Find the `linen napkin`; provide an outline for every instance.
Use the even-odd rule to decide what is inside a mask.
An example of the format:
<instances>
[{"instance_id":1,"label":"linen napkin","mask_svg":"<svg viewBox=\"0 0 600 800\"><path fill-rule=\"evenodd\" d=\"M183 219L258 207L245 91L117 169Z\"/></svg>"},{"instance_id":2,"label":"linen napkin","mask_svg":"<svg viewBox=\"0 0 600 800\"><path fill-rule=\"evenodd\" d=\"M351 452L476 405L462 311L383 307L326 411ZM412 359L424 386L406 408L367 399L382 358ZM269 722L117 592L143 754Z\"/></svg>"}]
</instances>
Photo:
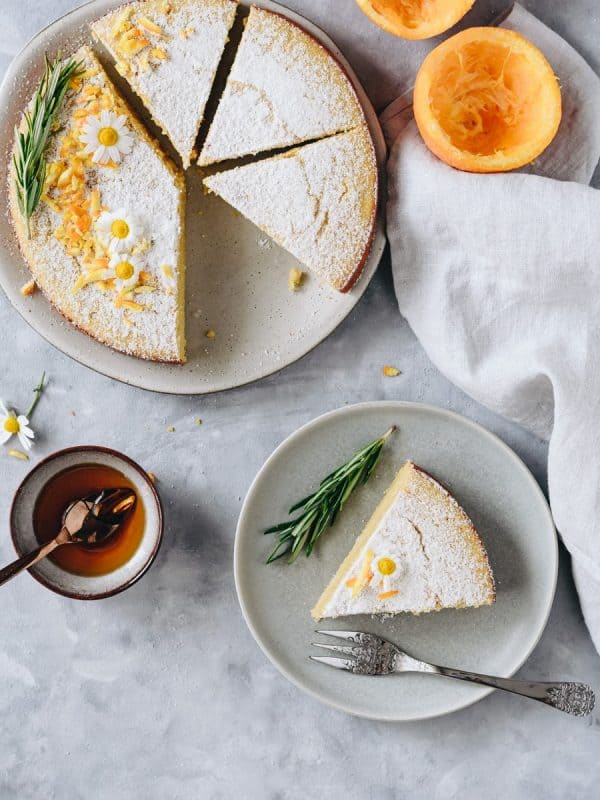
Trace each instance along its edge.
<instances>
[{"instance_id":1,"label":"linen napkin","mask_svg":"<svg viewBox=\"0 0 600 800\"><path fill-rule=\"evenodd\" d=\"M431 359L448 378L481 403L550 439L548 469L550 502L557 527L569 552L583 613L596 647L600 652L600 193L588 185L600 156L600 79L567 43L518 5L502 25L521 32L542 50L560 80L563 103L562 122L555 140L534 164L516 173L480 175L456 171L433 156L422 141L413 119L409 95L398 99L381 115L389 146L387 222L398 305Z\"/></svg>"}]
</instances>

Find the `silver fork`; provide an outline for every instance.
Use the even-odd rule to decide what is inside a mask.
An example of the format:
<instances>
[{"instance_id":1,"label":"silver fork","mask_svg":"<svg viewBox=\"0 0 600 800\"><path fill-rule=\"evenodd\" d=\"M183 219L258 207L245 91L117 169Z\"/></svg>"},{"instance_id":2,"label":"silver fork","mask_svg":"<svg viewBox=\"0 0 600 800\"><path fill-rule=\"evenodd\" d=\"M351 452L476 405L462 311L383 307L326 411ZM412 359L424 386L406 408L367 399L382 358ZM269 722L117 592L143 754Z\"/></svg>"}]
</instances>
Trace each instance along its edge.
<instances>
[{"instance_id":1,"label":"silver fork","mask_svg":"<svg viewBox=\"0 0 600 800\"><path fill-rule=\"evenodd\" d=\"M338 630L330 631L319 630L315 633L351 642L343 645L312 642L314 646L342 654L346 657L310 656L312 660L340 669L363 675L385 675L404 672L416 672L436 674L493 687L534 699L559 710L577 716L583 716L592 712L595 702L595 694L591 687L583 683L573 682L538 682L501 678L435 665L413 658L391 642L371 633Z\"/></svg>"}]
</instances>

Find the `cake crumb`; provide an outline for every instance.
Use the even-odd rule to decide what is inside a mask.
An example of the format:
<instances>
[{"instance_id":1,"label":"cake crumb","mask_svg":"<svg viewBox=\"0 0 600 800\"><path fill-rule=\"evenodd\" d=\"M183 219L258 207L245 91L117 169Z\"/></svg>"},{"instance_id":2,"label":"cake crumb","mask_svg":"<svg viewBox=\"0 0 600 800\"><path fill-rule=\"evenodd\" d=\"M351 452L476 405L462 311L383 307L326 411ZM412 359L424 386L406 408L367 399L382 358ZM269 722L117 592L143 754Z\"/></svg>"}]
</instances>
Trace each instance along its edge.
<instances>
[{"instance_id":1,"label":"cake crumb","mask_svg":"<svg viewBox=\"0 0 600 800\"><path fill-rule=\"evenodd\" d=\"M217 335L215 330L211 329L208 329L205 334L206 338L210 339L214 339Z\"/></svg>"},{"instance_id":2,"label":"cake crumb","mask_svg":"<svg viewBox=\"0 0 600 800\"><path fill-rule=\"evenodd\" d=\"M198 426L203 424L203 421L200 417L196 418L194 422L196 426L197 424Z\"/></svg>"},{"instance_id":3,"label":"cake crumb","mask_svg":"<svg viewBox=\"0 0 600 800\"><path fill-rule=\"evenodd\" d=\"M271 249L273 245L272 241L269 237L265 236L260 236L257 241L258 245L261 249Z\"/></svg>"},{"instance_id":4,"label":"cake crumb","mask_svg":"<svg viewBox=\"0 0 600 800\"><path fill-rule=\"evenodd\" d=\"M305 277L305 272L297 267L290 268L290 271L288 277L288 287L291 292L297 291L302 285L304 281Z\"/></svg>"},{"instance_id":5,"label":"cake crumb","mask_svg":"<svg viewBox=\"0 0 600 800\"><path fill-rule=\"evenodd\" d=\"M175 432L175 428L173 425L169 425L166 430L171 433L174 432Z\"/></svg>"},{"instance_id":6,"label":"cake crumb","mask_svg":"<svg viewBox=\"0 0 600 800\"><path fill-rule=\"evenodd\" d=\"M32 295L36 291L37 285L35 280L30 280L21 287L20 292L22 296L28 296Z\"/></svg>"},{"instance_id":7,"label":"cake crumb","mask_svg":"<svg viewBox=\"0 0 600 800\"><path fill-rule=\"evenodd\" d=\"M147 474L152 483L156 483L156 475L152 472L148 471Z\"/></svg>"},{"instance_id":8,"label":"cake crumb","mask_svg":"<svg viewBox=\"0 0 600 800\"><path fill-rule=\"evenodd\" d=\"M398 368L389 365L385 365L382 370L385 377L395 377L401 374L401 372Z\"/></svg>"}]
</instances>

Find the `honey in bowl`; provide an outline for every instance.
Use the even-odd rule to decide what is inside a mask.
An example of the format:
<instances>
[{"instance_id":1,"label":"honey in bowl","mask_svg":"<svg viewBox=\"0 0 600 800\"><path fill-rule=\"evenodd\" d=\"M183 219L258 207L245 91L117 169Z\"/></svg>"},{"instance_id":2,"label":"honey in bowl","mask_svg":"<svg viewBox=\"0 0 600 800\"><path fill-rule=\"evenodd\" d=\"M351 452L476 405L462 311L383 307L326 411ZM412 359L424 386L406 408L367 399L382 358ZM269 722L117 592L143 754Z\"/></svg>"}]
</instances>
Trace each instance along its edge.
<instances>
[{"instance_id":1,"label":"honey in bowl","mask_svg":"<svg viewBox=\"0 0 600 800\"><path fill-rule=\"evenodd\" d=\"M54 475L41 490L34 507L33 524L36 537L41 544L55 537L61 528L63 514L67 506L72 502L103 490L123 487L137 489L120 471L104 465L87 464L67 469ZM68 544L58 548L47 557L63 569L80 576L97 576L106 574L124 565L135 553L143 537L145 521L144 509L138 495L137 502L116 531L103 543L94 545Z\"/></svg>"}]
</instances>

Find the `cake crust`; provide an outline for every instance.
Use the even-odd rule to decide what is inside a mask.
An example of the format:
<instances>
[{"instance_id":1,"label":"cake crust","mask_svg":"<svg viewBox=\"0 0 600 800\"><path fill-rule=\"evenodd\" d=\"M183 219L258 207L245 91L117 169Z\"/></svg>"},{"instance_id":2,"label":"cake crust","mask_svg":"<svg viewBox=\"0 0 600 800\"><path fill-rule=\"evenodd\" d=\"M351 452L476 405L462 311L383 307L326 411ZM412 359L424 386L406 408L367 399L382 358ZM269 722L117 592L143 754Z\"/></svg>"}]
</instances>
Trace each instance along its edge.
<instances>
[{"instance_id":1,"label":"cake crust","mask_svg":"<svg viewBox=\"0 0 600 800\"><path fill-rule=\"evenodd\" d=\"M234 0L134 0L105 15L91 25L92 34L107 49L114 60L116 68L143 102L152 118L169 139L181 156L184 168L188 168L194 156L194 148L218 66L237 12L238 3Z\"/></svg>"},{"instance_id":2,"label":"cake crust","mask_svg":"<svg viewBox=\"0 0 600 800\"><path fill-rule=\"evenodd\" d=\"M104 345L138 358L167 363L185 363L185 267L184 250L185 192L183 173L168 159L127 106L90 48L85 46L72 56L85 62L86 77L65 99L47 153L50 179L30 224L32 235L29 239L18 206L14 183L14 166L9 169L9 209L21 253L41 291L63 318ZM308 133L292 134L289 143L302 142L298 147L268 160L273 178L288 172L300 188L298 193L291 184L284 196L291 209L292 224L266 209L265 219L256 219L251 208L241 211L322 278L342 293L350 290L362 272L372 246L378 202L378 170L372 139L355 91L343 66L312 34L280 14L252 6L248 21L264 27L285 43L289 61L297 51L301 60L310 54L328 80L318 90L337 101L339 115L330 124L309 133L323 138L303 143ZM160 88L159 71L170 58L168 45L178 33L177 52L193 46L193 21L213 15L219 34L210 44L212 61L193 137L203 115L205 101L237 10L236 0L134 0L103 16L91 25L93 36L109 49L117 66L188 164L190 155L143 90L140 80L149 73L152 88ZM59 188L74 164L80 187L78 203L83 196L83 206L75 211L93 232L99 215L115 209L116 200L139 205L139 191L134 188L142 174L156 228L140 245L154 258L154 265L145 264L140 281L113 302L114 276L108 276L107 261L116 253L95 249L95 261L106 269L91 269L90 246L82 256L79 242L73 244L60 203ZM120 179L111 180L90 157L72 148L65 156L63 129L79 126L86 109L85 91L101 92L100 102L91 103L125 119L128 131L134 134L135 146L117 167ZM243 167L242 185L255 169L259 179L267 159ZM90 196L103 194L92 215ZM270 71L262 59L257 65L258 74ZM218 174L211 189L225 196L215 185L222 179ZM227 183L237 170L229 170L222 182ZM171 276L166 282L160 272L167 267ZM322 166L335 169L330 177ZM135 47L125 55L122 47Z\"/></svg>"},{"instance_id":3,"label":"cake crust","mask_svg":"<svg viewBox=\"0 0 600 800\"><path fill-rule=\"evenodd\" d=\"M252 6L235 60L199 158L200 166L270 151L325 137L357 127L366 121L354 87L343 65L309 32L297 23L278 13Z\"/></svg>"},{"instance_id":4,"label":"cake crust","mask_svg":"<svg viewBox=\"0 0 600 800\"><path fill-rule=\"evenodd\" d=\"M170 363L185 363L184 301L185 271L183 239L185 200L183 177L175 165L166 158L126 106L90 49L84 46L72 56L84 63L84 75L66 96L58 118L59 132L52 137L47 152L47 182L42 198L31 220L30 239L17 204L13 165L9 171L9 208L19 247L37 285L54 308L75 327L113 349L142 359ZM153 238L152 224L145 226L149 237L138 245L145 252L131 259L142 264L141 277L129 292L117 292L109 275L109 253L97 251L99 244L92 242L96 218L109 206L128 199L128 186L132 189L129 206L133 206L139 193L133 180L143 166L149 186L155 183L160 187L157 199L146 205L162 217L159 227L167 236ZM124 156L122 166L100 167L82 154L82 145L71 130L75 120L88 119L80 99L87 96L97 99L116 117L124 117L133 141L132 151ZM53 193L61 176L68 175L72 170L79 187L66 198L80 197L82 226L87 241L72 241L65 222L65 211L70 199L62 207ZM174 275L166 286L159 264L168 260ZM113 185L118 170L125 179L122 185ZM103 265L98 274L93 270L93 261ZM99 278L88 282L86 278L97 274ZM95 198L97 207L95 214L91 209ZM125 261L131 254L122 254Z\"/></svg>"},{"instance_id":5,"label":"cake crust","mask_svg":"<svg viewBox=\"0 0 600 800\"><path fill-rule=\"evenodd\" d=\"M402 467L369 521L311 612L315 620L361 613L371 614L422 613L448 608L476 607L494 603L496 598L495 583L485 548L470 518L447 490L424 470L409 461Z\"/></svg>"},{"instance_id":6,"label":"cake crust","mask_svg":"<svg viewBox=\"0 0 600 800\"><path fill-rule=\"evenodd\" d=\"M204 181L205 186L230 204L315 273L340 292L348 292L362 272L372 245L376 220L378 196L378 172L374 148L368 127L365 123L358 127L306 145L301 145L286 153L209 176ZM282 196L288 199L282 204Z\"/></svg>"}]
</instances>

